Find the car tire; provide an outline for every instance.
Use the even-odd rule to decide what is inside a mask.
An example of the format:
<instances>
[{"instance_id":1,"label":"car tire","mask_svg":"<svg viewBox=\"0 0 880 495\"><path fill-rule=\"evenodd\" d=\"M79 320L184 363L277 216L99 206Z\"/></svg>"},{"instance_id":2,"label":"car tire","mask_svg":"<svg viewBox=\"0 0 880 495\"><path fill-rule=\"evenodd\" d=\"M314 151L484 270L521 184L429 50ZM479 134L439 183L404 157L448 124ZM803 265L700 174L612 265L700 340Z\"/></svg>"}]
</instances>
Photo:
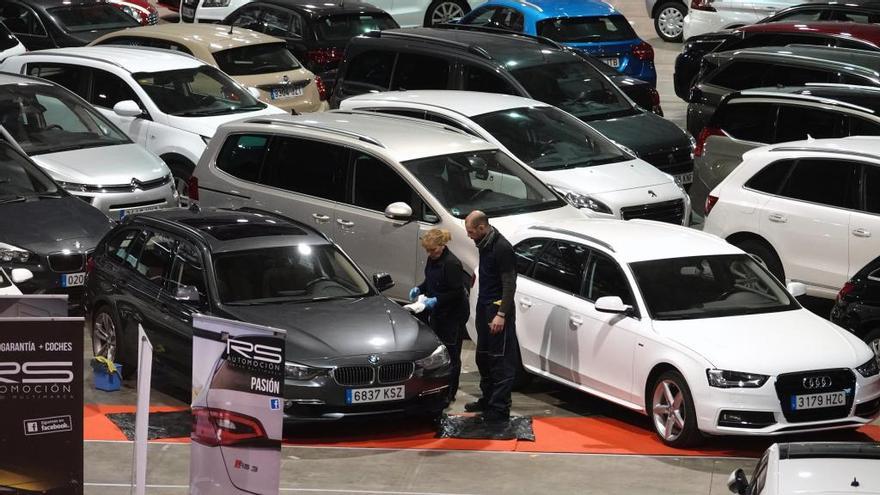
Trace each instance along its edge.
<instances>
[{"instance_id":1,"label":"car tire","mask_svg":"<svg viewBox=\"0 0 880 495\"><path fill-rule=\"evenodd\" d=\"M195 165L187 159L180 156L164 156L162 157L171 171L175 186L178 193L181 206L189 206L188 191L188 181L192 176L195 169Z\"/></svg>"},{"instance_id":2,"label":"car tire","mask_svg":"<svg viewBox=\"0 0 880 495\"><path fill-rule=\"evenodd\" d=\"M136 375L136 366L133 360L129 358L118 319L109 305L102 305L95 311L92 321L91 333L92 345L94 355L106 357L115 363L122 365L122 378L127 379Z\"/></svg>"},{"instance_id":3,"label":"car tire","mask_svg":"<svg viewBox=\"0 0 880 495\"><path fill-rule=\"evenodd\" d=\"M678 371L669 370L663 373L652 384L646 405L648 414L655 432L664 444L677 448L691 447L700 443L702 436L697 426L696 414L692 395L684 378Z\"/></svg>"},{"instance_id":4,"label":"car tire","mask_svg":"<svg viewBox=\"0 0 880 495\"><path fill-rule=\"evenodd\" d=\"M784 269L781 261L775 251L767 243L754 239L746 239L733 244L746 252L755 256L762 260L767 269L781 282L785 285Z\"/></svg>"},{"instance_id":5,"label":"car tire","mask_svg":"<svg viewBox=\"0 0 880 495\"><path fill-rule=\"evenodd\" d=\"M687 7L682 3L678 1L669 1L663 3L657 7L654 17L654 23L655 31L662 40L668 42L681 42L683 37L683 20L687 12Z\"/></svg>"},{"instance_id":6,"label":"car tire","mask_svg":"<svg viewBox=\"0 0 880 495\"><path fill-rule=\"evenodd\" d=\"M434 25L448 22L454 19L462 17L470 11L468 4L461 0L434 0L427 9L424 20L424 27L430 27Z\"/></svg>"},{"instance_id":7,"label":"car tire","mask_svg":"<svg viewBox=\"0 0 880 495\"><path fill-rule=\"evenodd\" d=\"M880 356L880 328L874 328L865 335L863 339L870 348L874 351L875 355Z\"/></svg>"}]
</instances>

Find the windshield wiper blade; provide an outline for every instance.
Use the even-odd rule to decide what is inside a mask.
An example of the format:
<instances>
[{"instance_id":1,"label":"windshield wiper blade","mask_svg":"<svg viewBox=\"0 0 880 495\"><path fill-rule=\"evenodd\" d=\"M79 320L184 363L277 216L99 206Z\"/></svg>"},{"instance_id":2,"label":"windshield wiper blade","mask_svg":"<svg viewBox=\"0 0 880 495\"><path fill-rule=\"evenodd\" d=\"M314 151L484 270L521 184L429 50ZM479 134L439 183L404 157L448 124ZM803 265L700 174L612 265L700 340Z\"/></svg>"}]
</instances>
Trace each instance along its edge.
<instances>
[{"instance_id":1,"label":"windshield wiper blade","mask_svg":"<svg viewBox=\"0 0 880 495\"><path fill-rule=\"evenodd\" d=\"M24 201L28 198L25 196L18 195L16 196L3 199L0 199L0 204L4 204Z\"/></svg>"}]
</instances>

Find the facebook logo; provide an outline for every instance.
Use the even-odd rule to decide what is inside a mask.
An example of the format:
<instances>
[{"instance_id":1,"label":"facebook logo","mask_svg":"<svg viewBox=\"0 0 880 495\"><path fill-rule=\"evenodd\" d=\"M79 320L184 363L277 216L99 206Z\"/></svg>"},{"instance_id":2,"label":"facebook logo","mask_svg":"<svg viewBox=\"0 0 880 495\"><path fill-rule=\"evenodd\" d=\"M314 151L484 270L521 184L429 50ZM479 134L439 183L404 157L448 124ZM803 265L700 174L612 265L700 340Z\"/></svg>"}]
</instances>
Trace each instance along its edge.
<instances>
[{"instance_id":1,"label":"facebook logo","mask_svg":"<svg viewBox=\"0 0 880 495\"><path fill-rule=\"evenodd\" d=\"M38 427L38 423L34 421L28 421L25 423L26 427L26 432L29 433L37 433L39 428Z\"/></svg>"},{"instance_id":2,"label":"facebook logo","mask_svg":"<svg viewBox=\"0 0 880 495\"><path fill-rule=\"evenodd\" d=\"M273 410L277 410L281 409L280 400L281 399L275 398L271 399L270 400L270 409Z\"/></svg>"}]
</instances>

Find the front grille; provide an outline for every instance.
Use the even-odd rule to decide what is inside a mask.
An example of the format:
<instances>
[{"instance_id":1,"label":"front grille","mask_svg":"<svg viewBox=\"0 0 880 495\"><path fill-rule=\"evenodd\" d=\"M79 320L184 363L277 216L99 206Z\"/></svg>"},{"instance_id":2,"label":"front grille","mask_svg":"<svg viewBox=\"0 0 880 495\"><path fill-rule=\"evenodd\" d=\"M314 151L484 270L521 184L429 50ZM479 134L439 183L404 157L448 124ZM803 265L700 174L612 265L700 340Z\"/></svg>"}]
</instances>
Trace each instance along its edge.
<instances>
[{"instance_id":1,"label":"front grille","mask_svg":"<svg viewBox=\"0 0 880 495\"><path fill-rule=\"evenodd\" d=\"M678 175L693 172L694 167L692 151L690 147L686 146L670 150L647 153L639 156L640 158L666 173L673 175Z\"/></svg>"},{"instance_id":2,"label":"front grille","mask_svg":"<svg viewBox=\"0 0 880 495\"><path fill-rule=\"evenodd\" d=\"M86 255L82 253L71 253L67 254L61 253L57 253L48 255L49 267L55 272L63 273L68 272L75 272L83 269Z\"/></svg>"},{"instance_id":3,"label":"front grille","mask_svg":"<svg viewBox=\"0 0 880 495\"><path fill-rule=\"evenodd\" d=\"M159 19L158 12L153 12L148 15L148 25L154 25L158 24Z\"/></svg>"},{"instance_id":4,"label":"front grille","mask_svg":"<svg viewBox=\"0 0 880 495\"><path fill-rule=\"evenodd\" d=\"M144 190L151 190L171 183L172 177L170 174L159 178L147 181L141 182L134 178L129 184L103 185L76 185L65 188L74 194L84 192L115 193L122 193L133 192L137 189Z\"/></svg>"},{"instance_id":5,"label":"front grille","mask_svg":"<svg viewBox=\"0 0 880 495\"><path fill-rule=\"evenodd\" d=\"M374 368L367 366L351 366L336 368L332 373L335 380L340 386L360 386L372 384L374 380Z\"/></svg>"},{"instance_id":6,"label":"front grille","mask_svg":"<svg viewBox=\"0 0 880 495\"><path fill-rule=\"evenodd\" d=\"M157 207L165 205L166 203L165 199L159 199L157 200L151 200L139 202L119 204L114 204L109 206L108 210L115 210L137 208L141 208L155 206Z\"/></svg>"},{"instance_id":7,"label":"front grille","mask_svg":"<svg viewBox=\"0 0 880 495\"><path fill-rule=\"evenodd\" d=\"M783 414L787 421L794 423L837 419L847 417L852 409L855 392L855 377L852 371L848 369L831 369L778 375L775 386ZM803 411L792 410L792 396L799 395L829 392L846 391L846 402L844 406L803 410ZM831 379L831 385L823 388L808 389L803 385L804 378L817 377L827 376Z\"/></svg>"},{"instance_id":8,"label":"front grille","mask_svg":"<svg viewBox=\"0 0 880 495\"><path fill-rule=\"evenodd\" d=\"M684 201L681 199L676 200L633 206L625 207L621 208L621 216L624 220L639 219L644 219L676 224L682 224L685 213Z\"/></svg>"},{"instance_id":9,"label":"front grille","mask_svg":"<svg viewBox=\"0 0 880 495\"><path fill-rule=\"evenodd\" d=\"M379 383L394 383L408 380L412 376L414 369L414 364L411 362L402 362L398 363L395 363L383 365L379 367Z\"/></svg>"}]
</instances>

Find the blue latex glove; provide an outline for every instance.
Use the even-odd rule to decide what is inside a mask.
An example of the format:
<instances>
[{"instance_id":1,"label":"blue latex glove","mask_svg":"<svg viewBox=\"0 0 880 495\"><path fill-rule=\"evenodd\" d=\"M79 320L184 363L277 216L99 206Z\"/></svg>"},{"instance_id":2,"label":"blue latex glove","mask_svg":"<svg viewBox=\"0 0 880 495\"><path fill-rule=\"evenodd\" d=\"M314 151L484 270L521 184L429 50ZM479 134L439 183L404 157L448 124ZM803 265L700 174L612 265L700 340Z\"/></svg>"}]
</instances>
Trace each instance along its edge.
<instances>
[{"instance_id":1,"label":"blue latex glove","mask_svg":"<svg viewBox=\"0 0 880 495\"><path fill-rule=\"evenodd\" d=\"M409 294L409 300L411 301L415 301L417 297L420 293L420 291L418 287L414 287L410 289Z\"/></svg>"},{"instance_id":2,"label":"blue latex glove","mask_svg":"<svg viewBox=\"0 0 880 495\"><path fill-rule=\"evenodd\" d=\"M424 302L426 310L427 309L432 309L436 306L437 302L437 298L435 297L431 297L433 298L427 298Z\"/></svg>"}]
</instances>

